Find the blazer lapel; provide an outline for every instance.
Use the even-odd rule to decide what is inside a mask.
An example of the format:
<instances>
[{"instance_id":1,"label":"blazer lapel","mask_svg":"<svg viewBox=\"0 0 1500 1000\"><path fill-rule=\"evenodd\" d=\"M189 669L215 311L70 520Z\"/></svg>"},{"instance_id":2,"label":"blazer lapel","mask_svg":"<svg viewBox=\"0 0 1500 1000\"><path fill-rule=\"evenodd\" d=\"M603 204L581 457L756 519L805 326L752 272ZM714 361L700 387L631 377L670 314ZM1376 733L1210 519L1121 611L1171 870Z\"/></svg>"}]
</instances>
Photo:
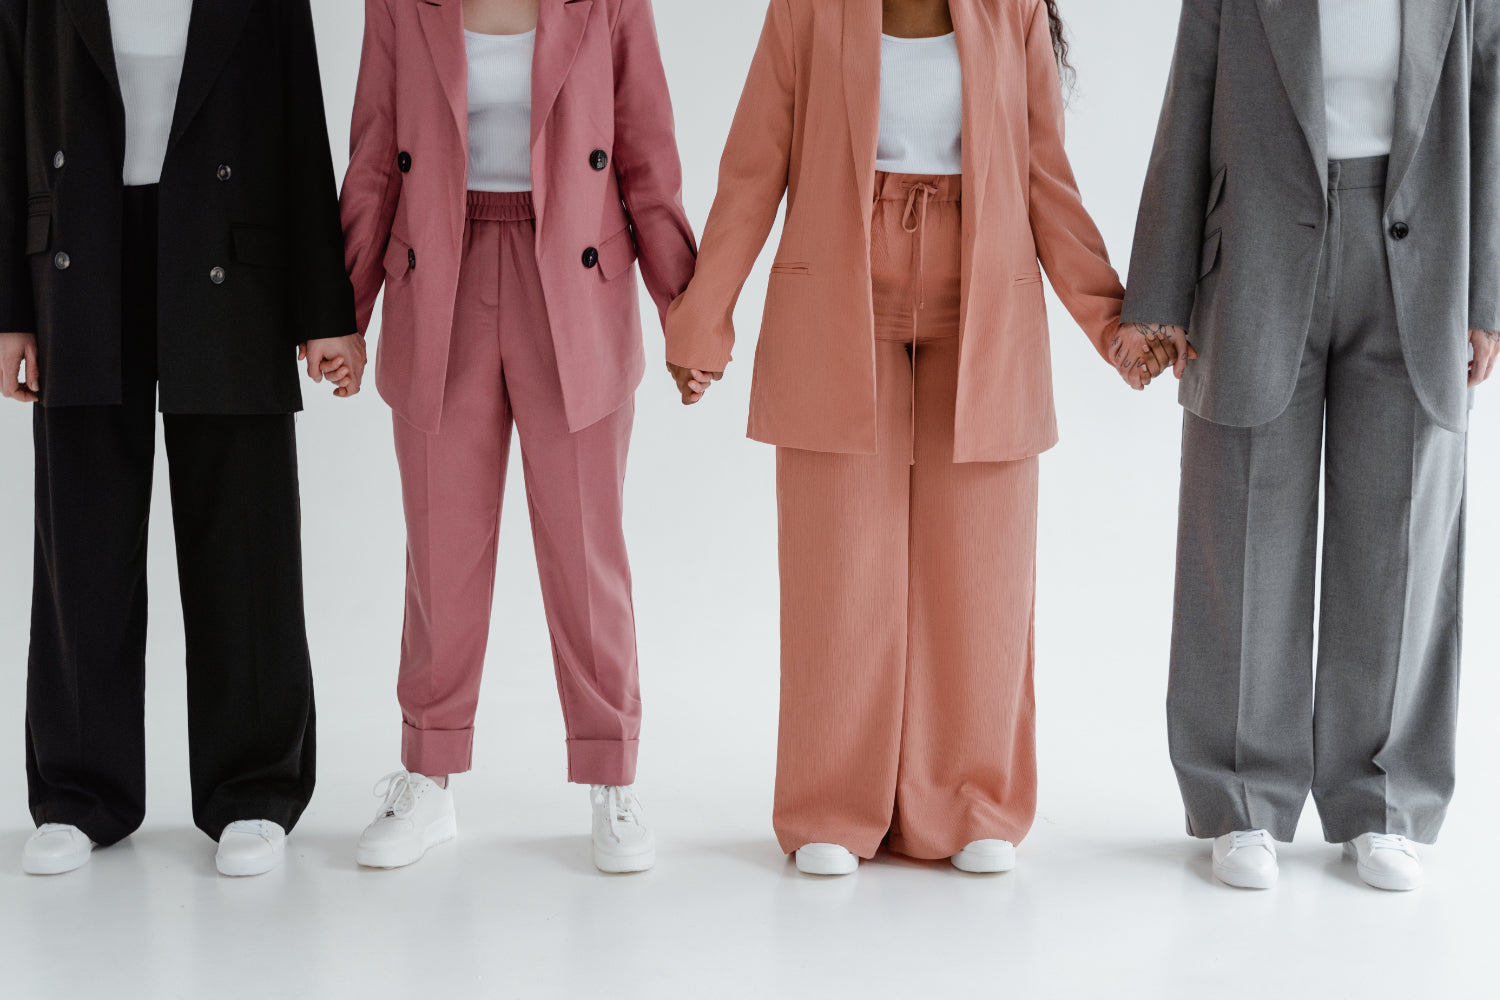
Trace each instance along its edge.
<instances>
[{"instance_id":1,"label":"blazer lapel","mask_svg":"<svg viewBox=\"0 0 1500 1000\"><path fill-rule=\"evenodd\" d=\"M418 7L419 20L465 153L465 162L467 155L468 112L467 105L467 57L464 45L462 6L461 0L420 0Z\"/></svg>"},{"instance_id":2,"label":"blazer lapel","mask_svg":"<svg viewBox=\"0 0 1500 1000\"><path fill-rule=\"evenodd\" d=\"M66 6L85 45L103 73L117 99L120 97L120 86L115 58L107 4L107 0L67 0Z\"/></svg>"},{"instance_id":3,"label":"blazer lapel","mask_svg":"<svg viewBox=\"0 0 1500 1000\"><path fill-rule=\"evenodd\" d=\"M594 0L542 0L539 9L532 76L532 107L531 142L535 146L550 115L580 47Z\"/></svg>"},{"instance_id":4,"label":"blazer lapel","mask_svg":"<svg viewBox=\"0 0 1500 1000\"><path fill-rule=\"evenodd\" d=\"M845 97L847 105L853 162L862 207L873 201L875 165L879 129L882 5L874 0L844 0L842 55ZM867 233L871 214L866 209L862 214Z\"/></svg>"},{"instance_id":5,"label":"blazer lapel","mask_svg":"<svg viewBox=\"0 0 1500 1000\"><path fill-rule=\"evenodd\" d=\"M999 83L994 53L1000 51L997 25L982 6L970 0L950 0L950 12L953 19L963 78L962 147L963 189L962 193L961 282L963 323L966 327L968 298L977 232L977 221L982 215L985 181L989 168L994 123L998 117Z\"/></svg>"},{"instance_id":6,"label":"blazer lapel","mask_svg":"<svg viewBox=\"0 0 1500 1000\"><path fill-rule=\"evenodd\" d=\"M1403 32L1401 65L1398 83L1394 138L1387 189L1387 208L1394 198L1412 163L1425 132L1457 19L1455 14L1461 0L1407 0L1403 4Z\"/></svg>"},{"instance_id":7,"label":"blazer lapel","mask_svg":"<svg viewBox=\"0 0 1500 1000\"><path fill-rule=\"evenodd\" d=\"M1326 196L1327 188L1327 134L1326 101L1324 92L1320 19L1316 0L1257 0L1263 25L1285 88L1305 135ZM1414 0L1403 5L1408 8L1428 4L1432 0Z\"/></svg>"},{"instance_id":8,"label":"blazer lapel","mask_svg":"<svg viewBox=\"0 0 1500 1000\"><path fill-rule=\"evenodd\" d=\"M232 52L246 21L252 0L195 0L190 20L185 60L178 92L169 144L175 143L189 125L207 97Z\"/></svg>"}]
</instances>

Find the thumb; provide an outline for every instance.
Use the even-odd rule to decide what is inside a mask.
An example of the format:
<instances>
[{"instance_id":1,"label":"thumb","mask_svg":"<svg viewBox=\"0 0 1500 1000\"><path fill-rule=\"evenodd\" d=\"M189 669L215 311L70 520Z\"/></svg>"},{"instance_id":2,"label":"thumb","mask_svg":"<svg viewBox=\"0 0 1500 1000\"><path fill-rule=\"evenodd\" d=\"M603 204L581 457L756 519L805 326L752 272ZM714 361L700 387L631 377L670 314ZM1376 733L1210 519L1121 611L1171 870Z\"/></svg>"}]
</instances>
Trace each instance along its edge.
<instances>
[{"instance_id":1,"label":"thumb","mask_svg":"<svg viewBox=\"0 0 1500 1000\"><path fill-rule=\"evenodd\" d=\"M39 376L36 344L27 344L25 351L25 360L27 376L27 387L34 393L39 392Z\"/></svg>"}]
</instances>

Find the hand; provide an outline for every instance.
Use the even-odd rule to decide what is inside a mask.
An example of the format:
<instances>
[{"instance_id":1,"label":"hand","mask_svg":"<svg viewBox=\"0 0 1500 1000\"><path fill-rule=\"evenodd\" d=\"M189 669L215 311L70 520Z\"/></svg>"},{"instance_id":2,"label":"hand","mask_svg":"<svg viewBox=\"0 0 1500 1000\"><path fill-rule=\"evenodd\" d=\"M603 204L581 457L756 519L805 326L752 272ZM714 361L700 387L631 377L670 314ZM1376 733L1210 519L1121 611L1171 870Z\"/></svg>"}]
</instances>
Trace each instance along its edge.
<instances>
[{"instance_id":1,"label":"hand","mask_svg":"<svg viewBox=\"0 0 1500 1000\"><path fill-rule=\"evenodd\" d=\"M1198 358L1198 353L1188 341L1186 331L1183 327L1160 324L1125 324L1141 334L1149 353L1142 358L1147 362L1147 371L1153 378L1170 366L1179 381L1185 374L1189 362Z\"/></svg>"},{"instance_id":2,"label":"hand","mask_svg":"<svg viewBox=\"0 0 1500 1000\"><path fill-rule=\"evenodd\" d=\"M316 384L327 380L335 385L334 397L345 398L358 394L361 388L367 358L364 338L356 333L342 337L311 340L299 347L298 359L306 362L308 375Z\"/></svg>"},{"instance_id":3,"label":"hand","mask_svg":"<svg viewBox=\"0 0 1500 1000\"><path fill-rule=\"evenodd\" d=\"M1470 388L1476 387L1488 380L1494 372L1497 362L1500 358L1500 331L1470 330L1469 338L1473 351L1473 359L1469 362L1468 383ZM6 370L10 370L9 361Z\"/></svg>"},{"instance_id":4,"label":"hand","mask_svg":"<svg viewBox=\"0 0 1500 1000\"><path fill-rule=\"evenodd\" d=\"M35 335L30 333L0 333L0 395L22 402L39 402L40 382ZM24 380L20 377L24 363Z\"/></svg>"},{"instance_id":5,"label":"hand","mask_svg":"<svg viewBox=\"0 0 1500 1000\"><path fill-rule=\"evenodd\" d=\"M723 379L723 372L707 372L696 369L684 368L668 362L667 369L672 376L682 396L682 405L691 405L700 401L714 382Z\"/></svg>"},{"instance_id":6,"label":"hand","mask_svg":"<svg viewBox=\"0 0 1500 1000\"><path fill-rule=\"evenodd\" d=\"M1127 384L1137 391L1143 391L1155 376L1164 370L1164 366L1139 326L1132 324L1121 324L1111 342L1110 360Z\"/></svg>"}]
</instances>

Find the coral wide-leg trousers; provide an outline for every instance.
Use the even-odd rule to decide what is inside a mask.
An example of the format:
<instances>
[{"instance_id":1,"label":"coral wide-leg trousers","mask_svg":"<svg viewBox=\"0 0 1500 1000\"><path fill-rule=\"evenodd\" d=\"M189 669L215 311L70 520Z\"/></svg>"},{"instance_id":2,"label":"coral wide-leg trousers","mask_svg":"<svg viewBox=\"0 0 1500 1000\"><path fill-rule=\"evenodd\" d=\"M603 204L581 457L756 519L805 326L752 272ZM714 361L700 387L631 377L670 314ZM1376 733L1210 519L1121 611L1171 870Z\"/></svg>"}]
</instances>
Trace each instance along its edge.
<instances>
[{"instance_id":1,"label":"coral wide-leg trousers","mask_svg":"<svg viewBox=\"0 0 1500 1000\"><path fill-rule=\"evenodd\" d=\"M630 573L622 526L624 477L633 418L632 402L576 434L569 430L535 251L535 228L529 194L471 193L441 423L438 433L424 433L396 415L395 436L408 531L406 604L398 692L403 714L403 764L417 774L444 775L468 770L490 621L499 527L512 425L519 433L540 580L567 734L569 780L580 783L629 784L634 782L641 709Z\"/></svg>"},{"instance_id":2,"label":"coral wide-leg trousers","mask_svg":"<svg viewBox=\"0 0 1500 1000\"><path fill-rule=\"evenodd\" d=\"M882 174L872 230L877 333L878 454L835 454L780 448L777 455L782 617L781 707L774 826L784 852L812 842L834 842L867 859L889 835L891 850L917 858L944 859L976 839L1022 840L1034 817L1036 789L1033 676L1033 623L1038 461L954 464L953 443L959 357L958 325L959 223L957 178L926 179L935 192L908 194L918 178Z\"/></svg>"}]
</instances>

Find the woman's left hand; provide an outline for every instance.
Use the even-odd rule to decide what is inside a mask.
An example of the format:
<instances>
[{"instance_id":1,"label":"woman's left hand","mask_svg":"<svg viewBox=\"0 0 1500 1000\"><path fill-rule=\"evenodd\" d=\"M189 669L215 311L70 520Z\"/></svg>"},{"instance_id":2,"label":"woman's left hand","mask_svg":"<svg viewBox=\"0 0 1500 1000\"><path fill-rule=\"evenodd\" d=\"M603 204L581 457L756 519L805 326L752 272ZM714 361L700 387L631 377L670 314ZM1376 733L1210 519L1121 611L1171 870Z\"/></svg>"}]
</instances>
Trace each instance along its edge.
<instances>
[{"instance_id":1,"label":"woman's left hand","mask_svg":"<svg viewBox=\"0 0 1500 1000\"><path fill-rule=\"evenodd\" d=\"M1474 329L1469 332L1470 343L1473 349L1473 357L1469 364L1468 384L1471 389L1487 381L1494 372L1497 362L1500 358L1500 332Z\"/></svg>"},{"instance_id":2,"label":"woman's left hand","mask_svg":"<svg viewBox=\"0 0 1500 1000\"><path fill-rule=\"evenodd\" d=\"M298 359L306 362L308 377L318 383L326 381L334 385L334 397L346 398L359 393L367 361L366 349L363 336L352 334L344 337L313 340L299 346Z\"/></svg>"}]
</instances>

